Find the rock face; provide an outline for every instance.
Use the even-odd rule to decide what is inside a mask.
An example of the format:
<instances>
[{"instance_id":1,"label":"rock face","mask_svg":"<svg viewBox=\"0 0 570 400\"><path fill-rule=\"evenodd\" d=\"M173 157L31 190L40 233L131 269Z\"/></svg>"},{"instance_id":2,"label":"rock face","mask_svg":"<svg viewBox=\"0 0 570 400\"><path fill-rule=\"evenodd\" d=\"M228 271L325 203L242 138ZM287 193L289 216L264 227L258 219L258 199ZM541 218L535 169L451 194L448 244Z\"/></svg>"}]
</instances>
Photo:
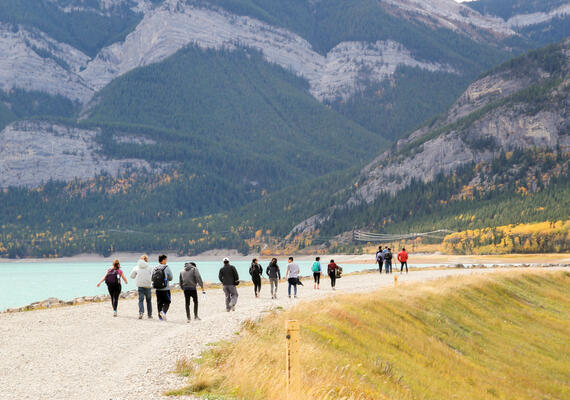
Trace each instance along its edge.
<instances>
[{"instance_id":1,"label":"rock face","mask_svg":"<svg viewBox=\"0 0 570 400\"><path fill-rule=\"evenodd\" d=\"M94 94L93 88L76 73L87 65L89 57L69 45L57 42L41 32L28 30L20 27L14 27L4 24L0 24L0 89L7 91L13 88L19 88L31 91L40 91L64 96L73 100L86 101Z\"/></svg>"},{"instance_id":2,"label":"rock face","mask_svg":"<svg viewBox=\"0 0 570 400\"><path fill-rule=\"evenodd\" d=\"M32 187L41 185L51 179L55 180L68 181L78 178L89 178L101 173L105 172L115 176L124 170L136 170L145 169L151 172L152 168L148 162L138 159L125 159L117 160L107 159L100 153L101 147L95 140L98 131L74 128L43 122L35 122L26 121L14 123L6 127L0 134L0 188L5 188L9 186L23 186Z\"/></svg>"},{"instance_id":3,"label":"rock face","mask_svg":"<svg viewBox=\"0 0 570 400\"><path fill-rule=\"evenodd\" d=\"M269 25L253 18L236 16L223 11L191 6L172 0L145 15L144 19L123 43L116 43L102 50L80 75L98 91L114 78L138 67L161 61L190 43L206 48L233 48L236 43L261 50L268 61L291 70L309 81L312 93L318 100L330 100L347 97L361 89L360 83L365 70L367 80L380 81L392 75L398 65L406 65L434 71L442 70L453 72L449 66L418 61L401 45L392 41L371 43L357 42L344 42L337 45L325 56L315 52L309 42L292 32Z\"/></svg>"}]
</instances>

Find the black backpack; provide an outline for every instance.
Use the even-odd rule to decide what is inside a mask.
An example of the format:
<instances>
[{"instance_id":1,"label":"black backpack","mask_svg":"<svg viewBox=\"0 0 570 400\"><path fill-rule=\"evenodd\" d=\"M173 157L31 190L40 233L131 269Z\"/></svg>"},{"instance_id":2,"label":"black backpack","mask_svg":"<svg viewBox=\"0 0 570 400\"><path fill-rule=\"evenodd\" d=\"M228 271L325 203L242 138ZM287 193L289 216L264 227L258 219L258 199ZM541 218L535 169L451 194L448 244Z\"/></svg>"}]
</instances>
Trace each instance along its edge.
<instances>
[{"instance_id":1,"label":"black backpack","mask_svg":"<svg viewBox=\"0 0 570 400\"><path fill-rule=\"evenodd\" d=\"M387 261L391 261L392 259L392 255L390 251L389 251L385 253L384 258Z\"/></svg>"},{"instance_id":2,"label":"black backpack","mask_svg":"<svg viewBox=\"0 0 570 400\"><path fill-rule=\"evenodd\" d=\"M153 270L152 277L152 284L153 288L158 289L162 289L166 287L167 285L167 280L165 272L165 270L167 266L162 267L164 268L157 267Z\"/></svg>"}]
</instances>

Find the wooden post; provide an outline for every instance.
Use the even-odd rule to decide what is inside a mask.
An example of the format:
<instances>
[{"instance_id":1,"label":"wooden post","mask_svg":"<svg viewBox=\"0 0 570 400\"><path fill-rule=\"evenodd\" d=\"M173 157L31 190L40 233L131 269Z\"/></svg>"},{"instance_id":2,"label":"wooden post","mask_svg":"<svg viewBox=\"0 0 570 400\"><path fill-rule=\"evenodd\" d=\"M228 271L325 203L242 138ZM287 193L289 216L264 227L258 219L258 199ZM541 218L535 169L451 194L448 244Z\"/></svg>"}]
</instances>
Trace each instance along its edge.
<instances>
[{"instance_id":1,"label":"wooden post","mask_svg":"<svg viewBox=\"0 0 570 400\"><path fill-rule=\"evenodd\" d=\"M397 286L398 284L398 276L396 273L394 276L394 286Z\"/></svg>"},{"instance_id":2,"label":"wooden post","mask_svg":"<svg viewBox=\"0 0 570 400\"><path fill-rule=\"evenodd\" d=\"M299 348L299 325L297 320L288 320L286 323L286 336L287 340L286 353L287 392L287 400L298 400L300 389L300 371Z\"/></svg>"}]
</instances>

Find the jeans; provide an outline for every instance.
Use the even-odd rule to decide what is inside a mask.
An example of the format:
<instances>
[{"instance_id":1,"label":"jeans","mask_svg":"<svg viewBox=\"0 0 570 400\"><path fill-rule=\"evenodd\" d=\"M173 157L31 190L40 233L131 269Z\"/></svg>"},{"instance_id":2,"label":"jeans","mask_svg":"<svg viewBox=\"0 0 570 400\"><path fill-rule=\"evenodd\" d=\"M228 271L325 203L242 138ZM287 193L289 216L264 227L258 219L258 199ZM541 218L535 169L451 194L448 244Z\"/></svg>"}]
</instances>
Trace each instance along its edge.
<instances>
[{"instance_id":1,"label":"jeans","mask_svg":"<svg viewBox=\"0 0 570 400\"><path fill-rule=\"evenodd\" d=\"M118 301L122 288L120 284L115 284L111 285L108 285L108 291L111 297L112 307L113 307L113 311L117 311L118 303Z\"/></svg>"},{"instance_id":2,"label":"jeans","mask_svg":"<svg viewBox=\"0 0 570 400\"><path fill-rule=\"evenodd\" d=\"M288 278L288 292L289 298L291 295L291 288L293 285L294 289L294 293L295 297L297 294L297 290L298 278Z\"/></svg>"},{"instance_id":3,"label":"jeans","mask_svg":"<svg viewBox=\"0 0 570 400\"><path fill-rule=\"evenodd\" d=\"M198 298L197 289L195 288L186 288L185 290L184 288L185 303L185 307L187 318L189 321L190 319L190 300L192 299L194 303L194 318L198 317Z\"/></svg>"},{"instance_id":4,"label":"jeans","mask_svg":"<svg viewBox=\"0 0 570 400\"><path fill-rule=\"evenodd\" d=\"M171 295L170 290L156 290L157 303L158 313L162 311L166 314L169 308L171 301Z\"/></svg>"},{"instance_id":5,"label":"jeans","mask_svg":"<svg viewBox=\"0 0 570 400\"><path fill-rule=\"evenodd\" d=\"M386 260L385 263L385 270L387 274L390 273L392 273L392 264L391 260Z\"/></svg>"},{"instance_id":6,"label":"jeans","mask_svg":"<svg viewBox=\"0 0 570 400\"><path fill-rule=\"evenodd\" d=\"M229 311L236 305L238 297L238 294L236 286L232 285L224 285L223 288L226 298L226 310Z\"/></svg>"},{"instance_id":7,"label":"jeans","mask_svg":"<svg viewBox=\"0 0 570 400\"><path fill-rule=\"evenodd\" d=\"M277 294L278 282L278 278L269 278L271 289L271 293L273 299L274 296L275 298Z\"/></svg>"},{"instance_id":8,"label":"jeans","mask_svg":"<svg viewBox=\"0 0 570 400\"><path fill-rule=\"evenodd\" d=\"M408 268L407 261L403 261L402 263L401 261L401 268L400 272L402 272L404 267L405 264L406 272L407 274L408 272Z\"/></svg>"},{"instance_id":9,"label":"jeans","mask_svg":"<svg viewBox=\"0 0 570 400\"><path fill-rule=\"evenodd\" d=\"M151 288L139 287L138 286L139 306L139 314L144 314L144 301L146 297L147 310L148 316L152 316L152 311L151 292Z\"/></svg>"}]
</instances>

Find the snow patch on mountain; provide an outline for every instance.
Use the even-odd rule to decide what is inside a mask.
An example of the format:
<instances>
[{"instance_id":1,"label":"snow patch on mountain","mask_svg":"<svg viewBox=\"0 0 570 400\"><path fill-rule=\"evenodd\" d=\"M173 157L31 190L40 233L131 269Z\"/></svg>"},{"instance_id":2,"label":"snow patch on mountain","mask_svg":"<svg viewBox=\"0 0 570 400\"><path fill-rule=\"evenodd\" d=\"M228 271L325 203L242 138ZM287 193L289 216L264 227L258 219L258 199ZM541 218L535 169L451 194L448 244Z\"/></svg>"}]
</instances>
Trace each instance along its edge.
<instances>
[{"instance_id":1,"label":"snow patch on mountain","mask_svg":"<svg viewBox=\"0 0 570 400\"><path fill-rule=\"evenodd\" d=\"M511 27L516 27L518 28L548 22L557 17L566 17L570 16L570 3L563 5L556 9L552 10L548 13L542 12L527 14L516 15L512 17L507 21L507 25Z\"/></svg>"}]
</instances>

